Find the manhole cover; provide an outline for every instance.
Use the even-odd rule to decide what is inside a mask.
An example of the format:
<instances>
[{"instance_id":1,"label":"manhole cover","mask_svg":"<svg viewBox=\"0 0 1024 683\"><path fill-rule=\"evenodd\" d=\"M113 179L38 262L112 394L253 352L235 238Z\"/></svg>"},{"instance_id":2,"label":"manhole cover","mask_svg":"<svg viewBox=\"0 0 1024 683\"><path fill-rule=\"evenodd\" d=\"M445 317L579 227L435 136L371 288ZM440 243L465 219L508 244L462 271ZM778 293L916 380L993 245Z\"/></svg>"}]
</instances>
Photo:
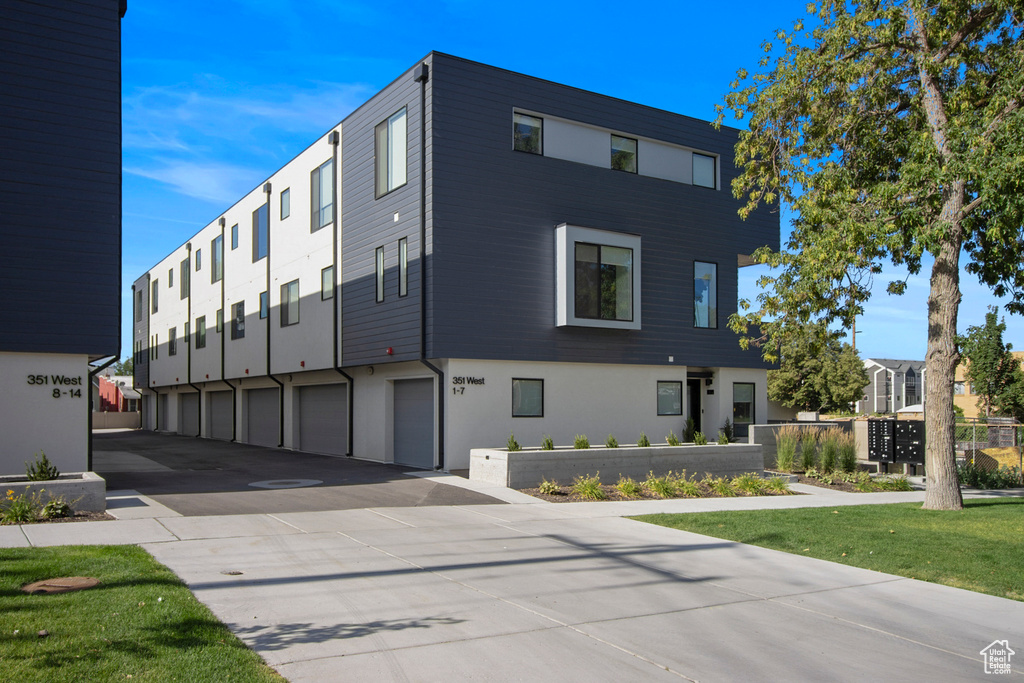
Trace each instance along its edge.
<instances>
[{"instance_id":1,"label":"manhole cover","mask_svg":"<svg viewBox=\"0 0 1024 683\"><path fill-rule=\"evenodd\" d=\"M323 483L322 480L302 479L287 479L283 480L273 480L254 482L247 485L253 487L267 489L286 489L313 486Z\"/></svg>"},{"instance_id":2,"label":"manhole cover","mask_svg":"<svg viewBox=\"0 0 1024 683\"><path fill-rule=\"evenodd\" d=\"M87 589L97 586L100 582L97 579L88 577L62 577L33 582L22 587L22 591L31 594L63 593Z\"/></svg>"}]
</instances>

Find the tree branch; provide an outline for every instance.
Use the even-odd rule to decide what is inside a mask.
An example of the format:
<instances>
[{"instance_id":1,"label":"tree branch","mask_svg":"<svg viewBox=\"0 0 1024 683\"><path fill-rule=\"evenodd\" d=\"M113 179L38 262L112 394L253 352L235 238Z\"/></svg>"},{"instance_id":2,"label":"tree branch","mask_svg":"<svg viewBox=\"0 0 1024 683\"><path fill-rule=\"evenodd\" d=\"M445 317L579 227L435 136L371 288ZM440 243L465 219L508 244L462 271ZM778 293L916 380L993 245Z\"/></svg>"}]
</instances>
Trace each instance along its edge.
<instances>
[{"instance_id":1,"label":"tree branch","mask_svg":"<svg viewBox=\"0 0 1024 683\"><path fill-rule=\"evenodd\" d=\"M936 63L940 63L944 61L976 30L988 19L996 13L996 9L990 5L986 5L979 9L976 13L969 17L963 27L952 36L944 47L933 55L933 59Z\"/></svg>"}]
</instances>

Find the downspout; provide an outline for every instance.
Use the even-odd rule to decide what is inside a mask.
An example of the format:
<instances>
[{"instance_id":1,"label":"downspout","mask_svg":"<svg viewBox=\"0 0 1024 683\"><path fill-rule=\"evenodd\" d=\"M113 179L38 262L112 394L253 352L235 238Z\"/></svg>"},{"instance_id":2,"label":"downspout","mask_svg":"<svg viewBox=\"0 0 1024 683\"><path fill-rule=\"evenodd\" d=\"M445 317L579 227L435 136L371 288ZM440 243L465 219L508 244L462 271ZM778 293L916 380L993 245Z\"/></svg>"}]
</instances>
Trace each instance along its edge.
<instances>
[{"instance_id":1,"label":"downspout","mask_svg":"<svg viewBox=\"0 0 1024 683\"><path fill-rule=\"evenodd\" d=\"M267 319L266 328L266 376L279 386L279 439L278 448L283 448L284 412L284 384L271 374L271 306L270 301L271 267L271 205L272 184L268 182L262 187L266 195L267 219L267 245L266 266Z\"/></svg>"},{"instance_id":2,"label":"downspout","mask_svg":"<svg viewBox=\"0 0 1024 683\"><path fill-rule=\"evenodd\" d=\"M427 360L427 322L426 317L427 295L426 235L427 231L426 206L427 187L426 174L426 90L429 77L429 64L423 63L415 70L415 81L421 83L420 112L420 284L420 362L437 375L437 406L438 462L435 469L443 470L445 465L445 441L444 426L445 422L444 403L446 397L444 373Z\"/></svg>"},{"instance_id":3,"label":"downspout","mask_svg":"<svg viewBox=\"0 0 1024 683\"><path fill-rule=\"evenodd\" d=\"M202 392L199 387L194 384L191 379L191 357L192 341L198 330L192 330L192 334L186 335L185 341L187 357L187 384L197 392L197 430L196 438L200 438L201 430L202 402ZM188 273L188 285L187 308L186 327L191 330L191 323L192 319L191 312L192 286L191 288L192 277L192 245L190 240L186 245L188 256L187 275Z\"/></svg>"},{"instance_id":4,"label":"downspout","mask_svg":"<svg viewBox=\"0 0 1024 683\"><path fill-rule=\"evenodd\" d=\"M98 373L105 369L118 360L119 355L115 355L102 365L88 372L88 399L87 404L88 410L87 427L88 431L87 444L87 471L92 471L93 467L93 448L92 431L93 421L92 414L93 410L92 393L92 380Z\"/></svg>"},{"instance_id":5,"label":"downspout","mask_svg":"<svg viewBox=\"0 0 1024 683\"><path fill-rule=\"evenodd\" d=\"M329 134L328 141L332 146L332 158L334 181L332 190L334 194L332 227L333 235L332 270L333 324L333 369L347 380L348 390L347 408L348 412L347 447L346 457L353 457L354 401L353 378L341 368L339 351L341 291L338 285L339 281L339 229L341 206L341 173L339 153L340 135L336 130Z\"/></svg>"}]
</instances>

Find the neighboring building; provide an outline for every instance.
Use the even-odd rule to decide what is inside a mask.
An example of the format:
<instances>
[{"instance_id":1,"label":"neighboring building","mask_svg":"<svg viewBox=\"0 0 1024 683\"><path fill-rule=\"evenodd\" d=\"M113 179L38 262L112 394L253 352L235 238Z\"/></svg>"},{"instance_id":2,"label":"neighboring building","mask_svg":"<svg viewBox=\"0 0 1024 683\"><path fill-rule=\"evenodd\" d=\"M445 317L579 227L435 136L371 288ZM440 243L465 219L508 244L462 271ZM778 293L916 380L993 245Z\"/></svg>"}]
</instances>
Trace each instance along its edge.
<instances>
[{"instance_id":1,"label":"neighboring building","mask_svg":"<svg viewBox=\"0 0 1024 683\"><path fill-rule=\"evenodd\" d=\"M140 408L140 393L132 388L134 378L130 376L104 375L97 376L99 400L94 405L94 409L100 412L137 412Z\"/></svg>"},{"instance_id":2,"label":"neighboring building","mask_svg":"<svg viewBox=\"0 0 1024 683\"><path fill-rule=\"evenodd\" d=\"M583 433L599 444L612 432L622 443L680 433L689 414L712 439L727 418L737 422L737 435L767 416L766 367L755 351L743 351L725 322L737 306L737 273L757 247L779 247L779 215L762 210L741 221L730 188L737 130L716 130L706 122L432 52L138 279L133 286L135 379L143 394L143 424L146 428L430 468L468 468L470 447L503 446L511 431L523 445L538 445L547 433L560 445Z\"/></svg>"},{"instance_id":3,"label":"neighboring building","mask_svg":"<svg viewBox=\"0 0 1024 683\"><path fill-rule=\"evenodd\" d=\"M966 379L967 360L963 359L955 371L954 394L954 405L962 409L965 417L976 418L983 415L983 408L979 408L980 395L976 393L971 383ZM1024 366L1024 352L1011 352L1014 357Z\"/></svg>"},{"instance_id":4,"label":"neighboring building","mask_svg":"<svg viewBox=\"0 0 1024 683\"><path fill-rule=\"evenodd\" d=\"M857 402L855 410L859 413L893 413L909 406L923 405L925 398L925 361L919 361L869 358L863 361L869 378L869 384L865 387L862 400Z\"/></svg>"},{"instance_id":5,"label":"neighboring building","mask_svg":"<svg viewBox=\"0 0 1024 683\"><path fill-rule=\"evenodd\" d=\"M0 292L0 376L5 392L5 406L0 418L0 474L24 473L24 462L42 450L61 471L81 471L88 468L90 361L119 355L120 321L121 219L120 21L126 4L118 0L5 0L0 25L0 75L4 83L0 106Z\"/></svg>"}]
</instances>

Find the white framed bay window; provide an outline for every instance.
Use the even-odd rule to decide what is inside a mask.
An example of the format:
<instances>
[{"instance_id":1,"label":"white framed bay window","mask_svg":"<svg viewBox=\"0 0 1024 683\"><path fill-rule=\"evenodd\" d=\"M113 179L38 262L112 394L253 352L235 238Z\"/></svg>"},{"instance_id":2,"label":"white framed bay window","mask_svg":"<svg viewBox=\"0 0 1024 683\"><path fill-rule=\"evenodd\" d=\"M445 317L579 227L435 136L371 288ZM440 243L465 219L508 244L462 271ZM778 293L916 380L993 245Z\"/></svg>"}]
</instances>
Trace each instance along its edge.
<instances>
[{"instance_id":1,"label":"white framed bay window","mask_svg":"<svg viewBox=\"0 0 1024 683\"><path fill-rule=\"evenodd\" d=\"M576 326L631 330L641 330L641 239L638 235L561 224L556 229L556 326Z\"/></svg>"}]
</instances>

